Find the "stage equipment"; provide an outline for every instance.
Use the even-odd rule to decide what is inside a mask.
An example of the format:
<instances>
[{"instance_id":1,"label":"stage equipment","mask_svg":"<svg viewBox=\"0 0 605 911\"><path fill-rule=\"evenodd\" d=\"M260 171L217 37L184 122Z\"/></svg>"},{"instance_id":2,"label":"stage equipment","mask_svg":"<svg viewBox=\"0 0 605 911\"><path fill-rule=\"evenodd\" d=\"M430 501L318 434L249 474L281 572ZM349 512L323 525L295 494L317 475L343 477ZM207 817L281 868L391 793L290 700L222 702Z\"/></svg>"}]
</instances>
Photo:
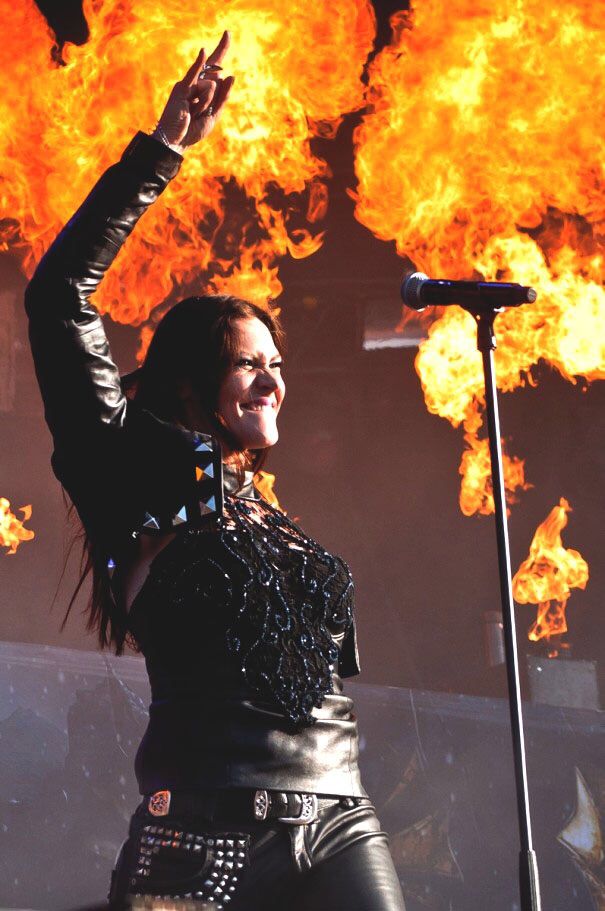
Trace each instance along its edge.
<instances>
[{"instance_id":1,"label":"stage equipment","mask_svg":"<svg viewBox=\"0 0 605 911\"><path fill-rule=\"evenodd\" d=\"M517 306L535 301L538 296L533 288L507 283L477 282L451 282L443 280L431 280L421 272L404 277L401 289L402 298L405 304L415 309L423 308L427 303L450 304L457 303L473 316L477 324L477 346L482 356L485 390L485 402L489 439L502 613L516 787L517 807L521 846L519 864L521 911L541 911L538 867L532 840L517 648L505 493L502 463L501 435L493 352L496 347L494 324L495 317L506 306Z\"/></svg>"},{"instance_id":2,"label":"stage equipment","mask_svg":"<svg viewBox=\"0 0 605 911\"><path fill-rule=\"evenodd\" d=\"M462 306L474 314L534 302L538 296L533 288L514 283L437 280L429 279L423 272L416 272L405 277L402 284L401 293L404 303L413 309L419 311L430 305L446 306L454 304Z\"/></svg>"}]
</instances>

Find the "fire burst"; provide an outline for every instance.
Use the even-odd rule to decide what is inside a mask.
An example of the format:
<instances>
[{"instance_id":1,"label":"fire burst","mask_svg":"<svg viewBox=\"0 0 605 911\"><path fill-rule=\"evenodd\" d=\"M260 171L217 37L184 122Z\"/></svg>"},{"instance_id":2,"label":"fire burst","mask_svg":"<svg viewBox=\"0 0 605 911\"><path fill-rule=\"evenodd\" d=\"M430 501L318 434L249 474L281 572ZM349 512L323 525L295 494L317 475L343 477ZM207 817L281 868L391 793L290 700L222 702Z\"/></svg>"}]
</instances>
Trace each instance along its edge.
<instances>
[{"instance_id":1,"label":"fire burst","mask_svg":"<svg viewBox=\"0 0 605 911\"><path fill-rule=\"evenodd\" d=\"M585 589L589 577L588 564L576 550L563 548L561 532L568 522L567 515L572 509L566 499L560 498L560 504L552 509L545 521L540 524L530 546L529 556L521 565L513 580L513 592L515 600L520 603L534 603L538 605L537 618L529 632L529 638L535 642L543 638L549 643L553 636L560 636L568 630L565 610L572 588ZM557 651L551 651L551 655L555 655Z\"/></svg>"},{"instance_id":2,"label":"fire burst","mask_svg":"<svg viewBox=\"0 0 605 911\"><path fill-rule=\"evenodd\" d=\"M602 53L605 25L599 7L590 0L571 0L565 7L540 0L518 0L513 5L499 0L416 0L409 11L392 16L393 41L371 62L368 95L370 109L355 132L357 185L355 216L381 239L395 241L398 252L432 277L510 280L538 289L538 304L506 311L495 321L499 347L495 354L498 386L505 392L536 381L535 366L543 360L569 381L605 379L605 262L602 251L605 205L603 120L605 113L605 59ZM416 362L428 409L465 429L460 506L466 514L493 512L490 463L485 440L478 437L482 426L483 380L480 355L475 348L475 322L460 308L446 308L430 328L428 340L420 347ZM543 608L531 638L562 631L566 599L555 594L537 598ZM508 503L526 486L523 461L504 454L503 467ZM564 577L571 551L554 548L552 553L562 560L558 581Z\"/></svg>"},{"instance_id":3,"label":"fire burst","mask_svg":"<svg viewBox=\"0 0 605 911\"><path fill-rule=\"evenodd\" d=\"M144 218L95 298L98 308L120 322L139 326L174 289L198 293L205 288L236 293L263 303L281 292L276 262L283 254L306 257L321 247L322 235L315 226L327 210L327 164L312 153L309 144L314 135L334 135L343 115L363 104L362 70L375 36L375 20L370 0L336 0L327 16L321 4L292 2L286 14L280 0L243 0L230 6L216 0L203 3L203 29L200 33L200 7L175 0L127 0L123 2L84 0L91 38L83 47L65 46L62 66L52 61L49 30L32 0L16 4L2 0L4 32L0 53L4 89L0 101L1 214L11 220L3 225L0 242L18 251L27 275L102 171L116 160L137 129L152 130L173 83L183 75L204 41L209 48L227 25L233 35L228 67L237 77L230 101L213 138L188 153L181 176ZM239 193L237 225L226 224L226 192ZM220 235L223 248L218 252L214 243Z\"/></svg>"},{"instance_id":4,"label":"fire burst","mask_svg":"<svg viewBox=\"0 0 605 911\"><path fill-rule=\"evenodd\" d=\"M604 22L592 0L573 0L563 7L534 0L521 0L513 5L497 0L417 0L411 13L397 12L392 19L393 40L370 65L369 110L356 132L356 217L380 238L395 241L398 252L430 276L515 281L538 288L538 304L504 312L495 322L499 343L496 359L498 386L505 391L536 381L532 371L541 359L552 365L568 380L605 378L605 266L601 246L605 217L604 146L601 129L605 110ZM488 485L489 469L476 436L482 424L483 382L480 357L475 348L475 323L469 315L457 308L448 308L432 326L415 362L429 410L448 419L455 427L464 423L468 444L463 467ZM505 482L510 493L525 486L522 461L505 459ZM490 492L483 489L463 506L465 512L486 511Z\"/></svg>"},{"instance_id":5,"label":"fire burst","mask_svg":"<svg viewBox=\"0 0 605 911\"><path fill-rule=\"evenodd\" d=\"M21 520L12 513L10 509L10 503L5 497L0 497L0 546L8 548L7 555L14 555L20 543L34 538L34 531L24 528L24 522L28 522L31 517L32 511L31 505L21 507L19 511L23 512L23 519Z\"/></svg>"},{"instance_id":6,"label":"fire burst","mask_svg":"<svg viewBox=\"0 0 605 911\"><path fill-rule=\"evenodd\" d=\"M144 217L127 244L128 251L109 272L94 300L98 308L116 321L137 326L146 322L155 308L172 295L210 291L234 293L263 305L281 293L277 262L285 253L302 259L320 248L323 236L316 226L327 212L329 168L310 149L311 138L334 136L344 114L363 105L362 71L375 37L375 19L370 0L334 0L327 16L322 5L292 0L286 11L280 0L242 0L230 5L214 0L203 3L203 29L200 33L200 5L171 0L84 0L84 10L91 38L83 47L65 46L61 66L51 56L52 38L34 0L0 0L0 16L4 28L0 51L3 86L0 105L0 249L15 251L27 276L100 174L115 162L137 129L152 130L173 84L185 72L204 41L209 49L227 25L233 35L228 68L237 77L230 101L212 140L188 153L181 176ZM227 220L227 193L239 194L236 225ZM142 325L139 359L143 356L153 330Z\"/></svg>"}]
</instances>

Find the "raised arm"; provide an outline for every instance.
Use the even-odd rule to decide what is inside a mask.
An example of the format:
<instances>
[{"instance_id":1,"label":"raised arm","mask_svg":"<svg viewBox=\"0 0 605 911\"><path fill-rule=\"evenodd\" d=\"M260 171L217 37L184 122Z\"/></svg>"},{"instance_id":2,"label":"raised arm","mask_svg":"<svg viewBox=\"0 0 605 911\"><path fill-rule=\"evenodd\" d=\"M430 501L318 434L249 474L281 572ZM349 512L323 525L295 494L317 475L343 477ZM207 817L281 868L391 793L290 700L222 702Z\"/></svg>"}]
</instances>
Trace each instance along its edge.
<instances>
[{"instance_id":1,"label":"raised arm","mask_svg":"<svg viewBox=\"0 0 605 911\"><path fill-rule=\"evenodd\" d=\"M139 132L129 145L119 162L106 171L87 198L57 237L43 258L26 290L25 304L30 323L30 340L47 419L58 452L70 446L75 435L100 424L123 425L127 405L121 390L118 371L111 357L102 323L90 298L141 216L156 199L179 170L184 150L210 133L228 96L233 79L219 77L220 63L228 49L229 37L226 32L213 54L208 59L203 49L182 80L174 86L153 137Z\"/></svg>"}]
</instances>

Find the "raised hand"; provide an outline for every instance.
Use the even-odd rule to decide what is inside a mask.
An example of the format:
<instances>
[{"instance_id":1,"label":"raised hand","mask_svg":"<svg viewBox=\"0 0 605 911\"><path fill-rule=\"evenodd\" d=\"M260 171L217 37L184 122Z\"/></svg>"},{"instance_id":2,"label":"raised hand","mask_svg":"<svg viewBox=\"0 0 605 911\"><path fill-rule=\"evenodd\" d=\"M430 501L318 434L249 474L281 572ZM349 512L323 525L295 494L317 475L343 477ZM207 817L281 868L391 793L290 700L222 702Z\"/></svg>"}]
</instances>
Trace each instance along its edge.
<instances>
[{"instance_id":1,"label":"raised hand","mask_svg":"<svg viewBox=\"0 0 605 911\"><path fill-rule=\"evenodd\" d=\"M222 62L227 52L230 41L229 31L225 31L215 50L207 57L204 47L200 51L197 58L182 79L174 85L153 135L180 152L204 138L211 132L225 104L234 81L234 76L222 77Z\"/></svg>"}]
</instances>

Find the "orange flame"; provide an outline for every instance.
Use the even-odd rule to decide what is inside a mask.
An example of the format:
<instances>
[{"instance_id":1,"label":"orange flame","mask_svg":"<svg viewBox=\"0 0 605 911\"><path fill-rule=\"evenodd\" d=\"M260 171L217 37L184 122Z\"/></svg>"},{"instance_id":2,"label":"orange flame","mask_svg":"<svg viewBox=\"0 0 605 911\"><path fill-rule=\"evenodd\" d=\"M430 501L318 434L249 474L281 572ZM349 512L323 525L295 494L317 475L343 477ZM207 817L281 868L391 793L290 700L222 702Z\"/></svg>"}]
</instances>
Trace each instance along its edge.
<instances>
[{"instance_id":1,"label":"orange flame","mask_svg":"<svg viewBox=\"0 0 605 911\"><path fill-rule=\"evenodd\" d=\"M566 499L561 498L559 506L553 508L546 519L539 526L530 545L529 556L521 565L513 580L513 592L515 600L520 603L536 603L538 607L537 619L529 630L529 637L533 642L545 638L548 643L552 636L560 636L568 630L565 611L572 588L585 588L589 577L588 564L576 550L563 548L560 531L567 525L567 514L572 510Z\"/></svg>"},{"instance_id":2,"label":"orange flame","mask_svg":"<svg viewBox=\"0 0 605 911\"><path fill-rule=\"evenodd\" d=\"M33 539L35 535L33 531L24 527L24 523L30 520L32 512L32 508L30 504L19 509L23 514L23 519L21 520L12 513L10 509L10 503L8 499L0 496L0 546L8 548L7 555L14 555L20 543L26 541Z\"/></svg>"},{"instance_id":3,"label":"orange flame","mask_svg":"<svg viewBox=\"0 0 605 911\"><path fill-rule=\"evenodd\" d=\"M499 344L496 356L498 386L505 391L536 381L531 372L541 359L554 366L568 381L605 379L605 262L599 246L605 219L605 186L601 175L603 118L605 110L602 46L605 26L592 0L572 0L564 9L535 0L520 0L512 6L497 0L417 0L410 13L398 12L392 17L393 41L371 62L368 95L370 110L356 130L356 217L380 238L395 241L398 252L433 277L512 280L538 288L538 303L502 313L495 322ZM483 395L481 360L475 349L475 323L469 315L458 308L447 308L433 325L415 361L429 410L465 427L472 453L477 447L476 422ZM490 494L486 488L475 502L487 504ZM508 472L522 472L522 462L517 459ZM476 463L465 453L463 471Z\"/></svg>"},{"instance_id":4,"label":"orange flame","mask_svg":"<svg viewBox=\"0 0 605 911\"><path fill-rule=\"evenodd\" d=\"M281 0L240 0L229 18L223 1L206 0L201 31L199 7L176 0L83 0L91 38L83 47L65 45L62 67L51 60L51 36L33 0L15 4L2 0L4 36L0 49L0 62L4 78L0 109L3 128L0 138L0 216L11 219L2 225L0 244L17 252L28 276L56 233L84 197L97 176L117 159L136 129L152 130L172 84L182 75L203 43L209 48L227 24L233 35L228 67L237 77L232 97L213 138L188 152L181 176L143 219L94 300L101 310L121 322L139 326L174 291L228 290L264 303L281 292L276 261L287 253L297 258L312 254L322 244L322 235L309 229L326 211L328 167L309 148L313 136L334 134L343 115L363 104L362 68L375 38L375 20L370 0L335 0L328 17L321 5L292 0L286 14ZM237 203L228 209L227 197Z\"/></svg>"},{"instance_id":5,"label":"orange flame","mask_svg":"<svg viewBox=\"0 0 605 911\"><path fill-rule=\"evenodd\" d=\"M494 512L494 504L491 474L491 463L488 438L480 439L472 432L466 432L464 438L469 448L464 450L459 471L462 476L459 501L461 510L467 516L478 514L488 515ZM523 461L515 457L510 457L503 451L503 471L507 505L515 504L518 500L517 491L528 489L531 485L525 482Z\"/></svg>"},{"instance_id":6,"label":"orange flame","mask_svg":"<svg viewBox=\"0 0 605 911\"><path fill-rule=\"evenodd\" d=\"M254 480L255 485L262 497L270 504L275 506L279 509L282 509L274 489L274 484L277 477L273 474L262 470L256 473Z\"/></svg>"}]
</instances>

